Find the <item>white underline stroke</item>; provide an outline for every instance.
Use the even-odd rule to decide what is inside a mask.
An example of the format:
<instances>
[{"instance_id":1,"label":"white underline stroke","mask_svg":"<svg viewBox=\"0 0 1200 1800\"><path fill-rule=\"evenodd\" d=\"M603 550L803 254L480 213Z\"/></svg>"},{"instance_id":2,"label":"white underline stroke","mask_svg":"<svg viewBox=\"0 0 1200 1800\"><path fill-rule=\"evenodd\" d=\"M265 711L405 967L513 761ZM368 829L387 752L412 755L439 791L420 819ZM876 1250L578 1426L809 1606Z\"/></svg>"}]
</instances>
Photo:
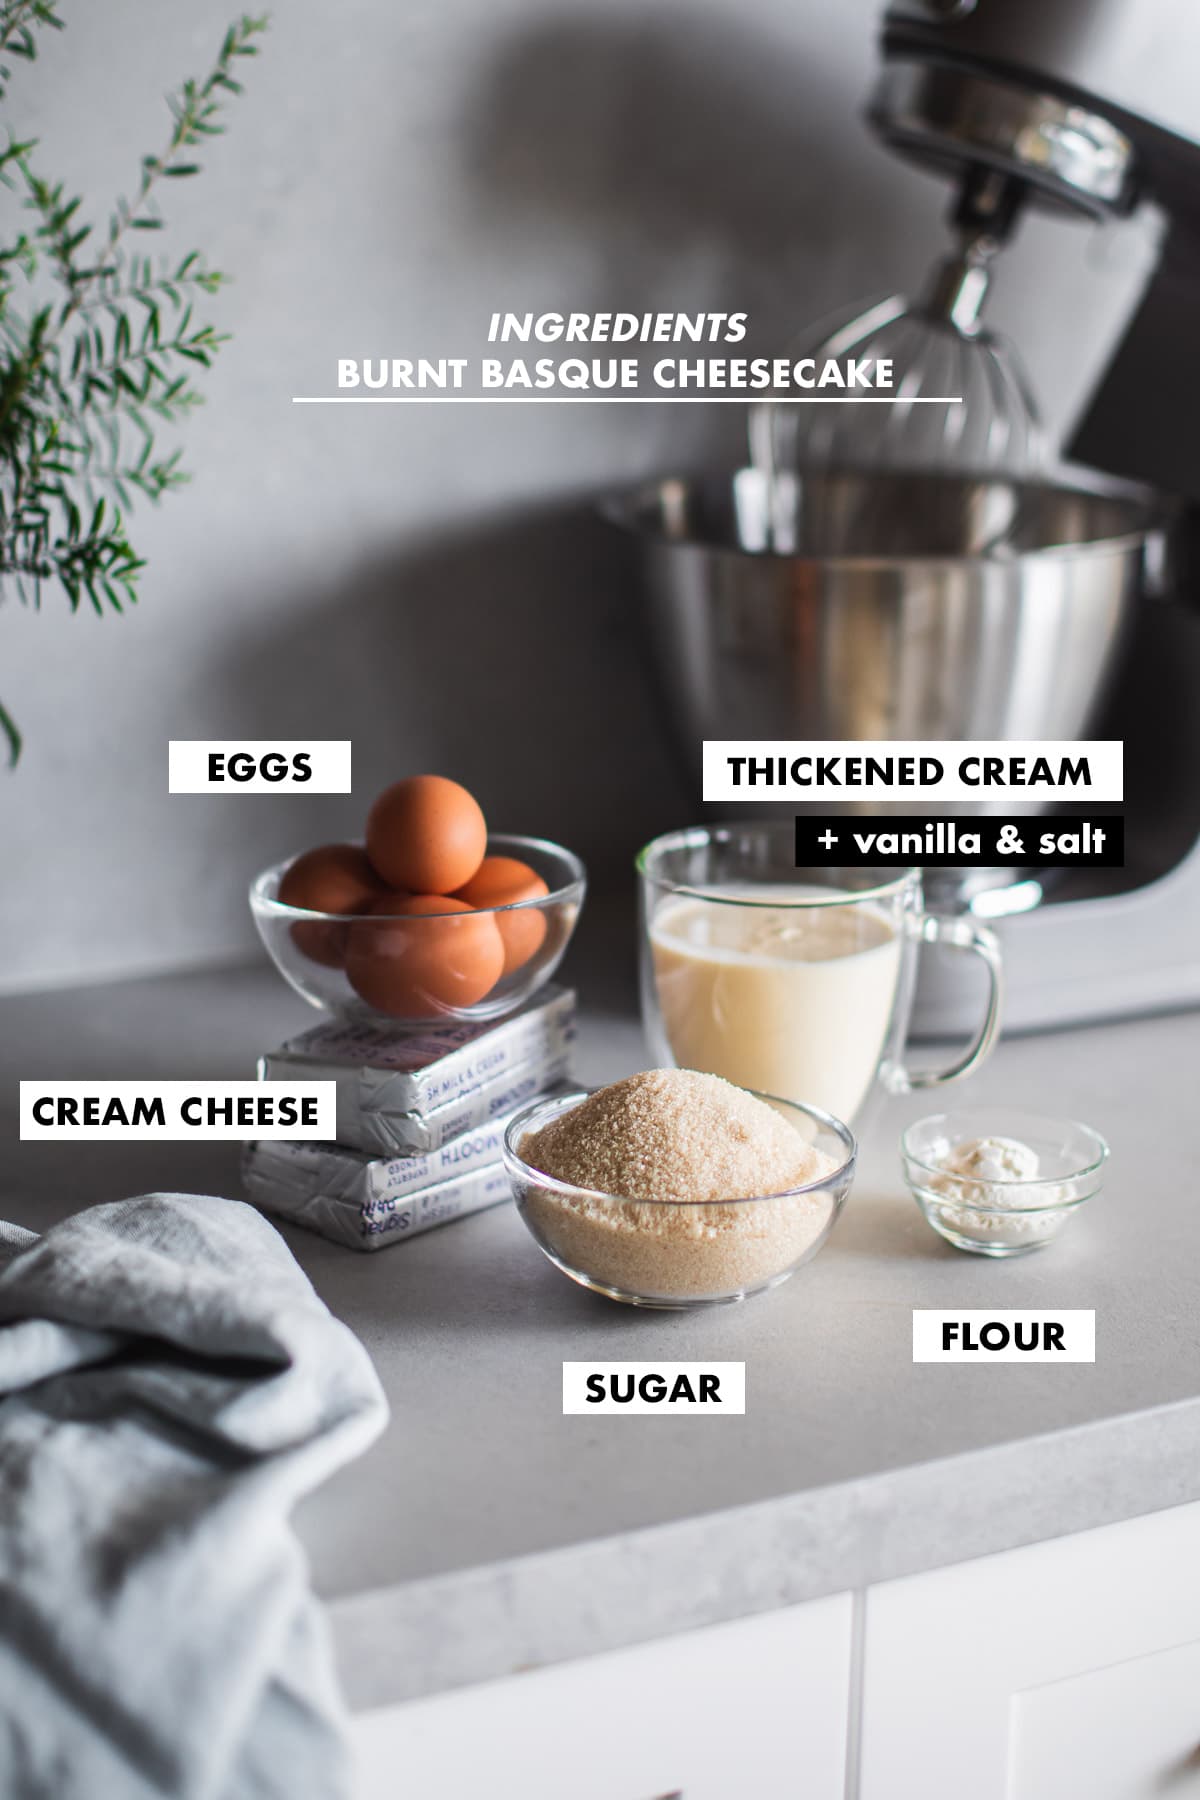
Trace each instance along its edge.
<instances>
[{"instance_id":1,"label":"white underline stroke","mask_svg":"<svg viewBox=\"0 0 1200 1800\"><path fill-rule=\"evenodd\" d=\"M532 405L569 404L739 405L776 403L792 405L869 404L894 405L955 405L963 403L961 396L890 396L874 395L802 396L760 395L748 392L740 395L629 395L613 396L602 394L558 395L491 395L471 396L438 394L293 396L290 403L307 405L346 404L528 404Z\"/></svg>"}]
</instances>

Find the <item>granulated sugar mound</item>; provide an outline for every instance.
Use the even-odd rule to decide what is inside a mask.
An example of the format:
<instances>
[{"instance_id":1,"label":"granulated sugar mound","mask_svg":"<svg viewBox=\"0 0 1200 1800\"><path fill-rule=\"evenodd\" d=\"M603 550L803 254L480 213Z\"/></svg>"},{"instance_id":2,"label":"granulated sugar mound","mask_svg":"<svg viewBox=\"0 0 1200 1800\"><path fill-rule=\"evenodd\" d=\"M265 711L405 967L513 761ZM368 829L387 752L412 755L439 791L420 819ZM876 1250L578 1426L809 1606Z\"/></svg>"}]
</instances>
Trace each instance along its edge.
<instances>
[{"instance_id":1,"label":"granulated sugar mound","mask_svg":"<svg viewBox=\"0 0 1200 1800\"><path fill-rule=\"evenodd\" d=\"M835 1161L812 1146L772 1107L720 1078L690 1071L656 1070L640 1074L601 1090L520 1143L521 1158L535 1169L592 1193L559 1195L532 1182L518 1195L522 1212L538 1240L567 1271L617 1297L677 1305L739 1296L781 1279L816 1249L832 1222L836 1200L828 1187L786 1193L834 1173Z\"/></svg>"},{"instance_id":2,"label":"granulated sugar mound","mask_svg":"<svg viewBox=\"0 0 1200 1800\"><path fill-rule=\"evenodd\" d=\"M642 1201L684 1203L736 1199L779 1193L818 1178L832 1166L770 1105L719 1077L687 1070L649 1070L608 1086L522 1141L521 1158L534 1167L574 1185Z\"/></svg>"}]
</instances>

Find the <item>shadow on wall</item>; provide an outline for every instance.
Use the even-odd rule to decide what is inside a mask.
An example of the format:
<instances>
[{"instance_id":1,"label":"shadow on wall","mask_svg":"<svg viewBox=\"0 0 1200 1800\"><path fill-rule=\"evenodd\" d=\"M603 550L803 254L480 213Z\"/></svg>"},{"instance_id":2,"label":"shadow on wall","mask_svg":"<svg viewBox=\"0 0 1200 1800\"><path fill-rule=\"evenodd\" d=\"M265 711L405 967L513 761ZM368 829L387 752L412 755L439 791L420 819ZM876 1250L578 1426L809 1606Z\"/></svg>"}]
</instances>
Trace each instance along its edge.
<instances>
[{"instance_id":1,"label":"shadow on wall","mask_svg":"<svg viewBox=\"0 0 1200 1800\"><path fill-rule=\"evenodd\" d=\"M749 310L756 347L777 350L824 309L858 299L861 281L848 273L864 243L878 272L867 284L884 285L908 264L922 268L925 254L894 201L895 163L875 144L859 117L872 73L878 5L857 0L849 39L833 38L824 15L813 16L807 53L794 41L773 42L755 25L737 26L689 14L678 26L634 16L544 20L507 40L473 94L464 127L465 174L506 220L526 214L554 219L562 230L608 250L607 304L637 309L629 284L630 248L677 253L685 270L695 256L716 264L728 308ZM928 208L934 236L940 199Z\"/></svg>"},{"instance_id":2,"label":"shadow on wall","mask_svg":"<svg viewBox=\"0 0 1200 1800\"><path fill-rule=\"evenodd\" d=\"M363 814L375 790L404 773L435 769L470 784L495 828L553 837L582 853L596 878L628 873L631 856L648 835L691 818L697 802L674 764L653 691L641 631L638 576L629 541L582 503L459 525L359 567L322 594L297 599L286 637L248 630L233 664L215 672L230 721L253 719L261 737L351 737L354 744L354 814ZM256 866L323 838L346 835L347 798L292 794L286 803L264 800Z\"/></svg>"}]
</instances>

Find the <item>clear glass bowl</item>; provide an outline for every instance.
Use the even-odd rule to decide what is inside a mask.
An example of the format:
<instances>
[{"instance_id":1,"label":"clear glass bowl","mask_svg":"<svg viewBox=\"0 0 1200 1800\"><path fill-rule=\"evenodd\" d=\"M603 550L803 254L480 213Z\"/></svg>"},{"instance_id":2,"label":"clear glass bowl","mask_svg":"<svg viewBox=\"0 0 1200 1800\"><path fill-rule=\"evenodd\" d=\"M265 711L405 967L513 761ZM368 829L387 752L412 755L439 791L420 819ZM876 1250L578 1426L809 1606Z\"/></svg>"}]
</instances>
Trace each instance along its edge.
<instances>
[{"instance_id":1,"label":"clear glass bowl","mask_svg":"<svg viewBox=\"0 0 1200 1800\"><path fill-rule=\"evenodd\" d=\"M1099 1192L1109 1147L1095 1131L1079 1123L1006 1108L984 1108L931 1115L908 1127L901 1136L901 1156L906 1180L926 1220L938 1234L960 1250L997 1258L1010 1257L1042 1248L1060 1234L1079 1208ZM941 1165L954 1147L989 1136L1019 1141L1037 1154L1039 1167L1037 1178L1000 1180L948 1173Z\"/></svg>"},{"instance_id":2,"label":"clear glass bowl","mask_svg":"<svg viewBox=\"0 0 1200 1800\"><path fill-rule=\"evenodd\" d=\"M548 885L547 895L501 907L398 917L326 914L286 905L276 898L289 861L265 870L250 886L250 905L261 939L280 973L310 1004L335 1014L405 1025L499 1019L523 1003L552 976L574 931L586 891L585 865L572 852L547 840L496 833L488 837L487 854L513 857L529 865ZM499 976L485 994L467 1005L448 998L479 955L480 917L494 920L512 965L511 946L521 960ZM388 989L395 1011L365 1000L351 983L344 964L365 952L384 977L370 986Z\"/></svg>"},{"instance_id":3,"label":"clear glass bowl","mask_svg":"<svg viewBox=\"0 0 1200 1800\"><path fill-rule=\"evenodd\" d=\"M681 1309L735 1302L780 1284L814 1256L825 1241L854 1181L857 1147L849 1127L819 1109L758 1095L792 1123L806 1142L832 1158L832 1172L798 1188L760 1197L686 1203L635 1200L578 1187L543 1173L522 1160L521 1146L526 1136L579 1105L592 1090L579 1090L533 1103L512 1119L505 1133L504 1160L520 1216L546 1257L575 1282L614 1300L643 1307Z\"/></svg>"}]
</instances>

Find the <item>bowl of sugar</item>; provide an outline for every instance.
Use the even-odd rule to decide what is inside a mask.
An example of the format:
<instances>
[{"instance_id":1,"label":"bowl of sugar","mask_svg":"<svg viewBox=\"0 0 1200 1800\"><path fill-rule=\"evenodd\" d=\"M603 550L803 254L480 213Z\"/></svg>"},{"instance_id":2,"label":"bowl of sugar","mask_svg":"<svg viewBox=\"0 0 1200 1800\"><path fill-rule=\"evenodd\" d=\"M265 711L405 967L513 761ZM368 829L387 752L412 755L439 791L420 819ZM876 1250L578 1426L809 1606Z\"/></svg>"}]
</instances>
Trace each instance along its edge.
<instances>
[{"instance_id":1,"label":"bowl of sugar","mask_svg":"<svg viewBox=\"0 0 1200 1800\"><path fill-rule=\"evenodd\" d=\"M826 1241L853 1182L857 1147L848 1126L816 1108L743 1090L718 1077L689 1070L649 1070L597 1090L577 1090L536 1102L514 1117L505 1133L504 1156L519 1214L543 1254L570 1279L599 1294L634 1306L681 1309L732 1303L779 1285L815 1256Z\"/></svg>"}]
</instances>

